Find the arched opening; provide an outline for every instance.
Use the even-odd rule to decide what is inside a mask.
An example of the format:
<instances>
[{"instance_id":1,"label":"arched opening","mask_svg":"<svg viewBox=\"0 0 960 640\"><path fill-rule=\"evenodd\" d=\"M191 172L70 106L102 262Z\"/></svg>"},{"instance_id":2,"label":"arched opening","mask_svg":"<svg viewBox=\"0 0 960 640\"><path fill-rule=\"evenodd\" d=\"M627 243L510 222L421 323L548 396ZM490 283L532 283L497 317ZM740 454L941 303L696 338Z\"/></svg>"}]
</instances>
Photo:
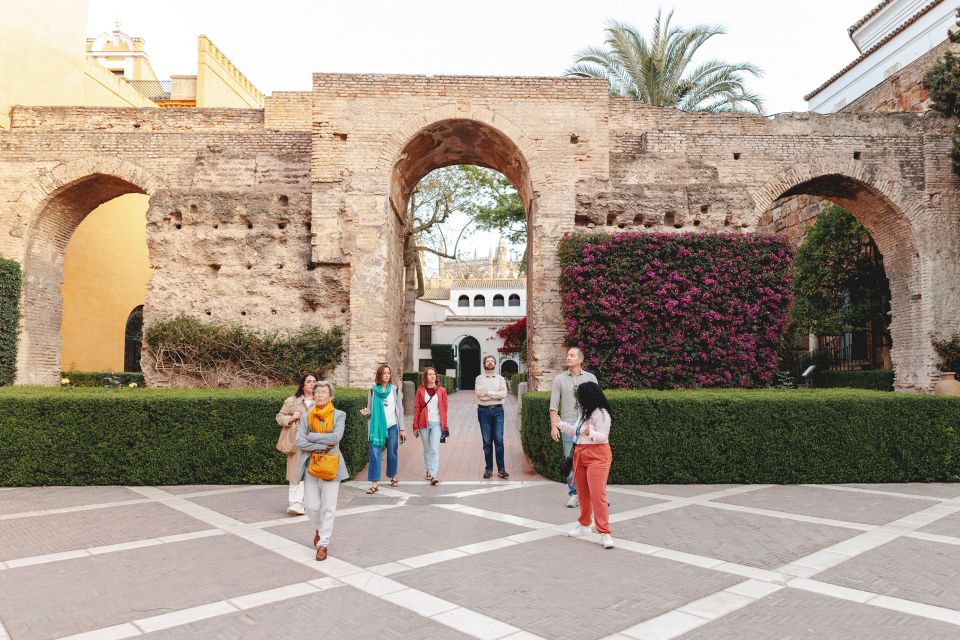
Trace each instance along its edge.
<instances>
[{"instance_id":1,"label":"arched opening","mask_svg":"<svg viewBox=\"0 0 960 640\"><path fill-rule=\"evenodd\" d=\"M794 336L796 350L817 349L824 367L851 369L893 367L896 389L919 389L927 386L923 354L929 351L920 293L920 260L913 231L903 208L874 186L842 174L826 174L803 181L781 192L757 223L758 230L784 233L799 244L815 223L825 200L845 210L868 232L872 242L864 244L864 251L879 253L876 257L889 283L889 322L867 322L862 329L854 327L830 336L812 336L806 343L803 336Z\"/></svg>"},{"instance_id":2,"label":"arched opening","mask_svg":"<svg viewBox=\"0 0 960 640\"><path fill-rule=\"evenodd\" d=\"M509 307L517 307L521 306L521 300L519 294L511 294L509 297Z\"/></svg>"},{"instance_id":3,"label":"arched opening","mask_svg":"<svg viewBox=\"0 0 960 640\"><path fill-rule=\"evenodd\" d=\"M504 307L504 298L502 294L497 294L493 296L492 307Z\"/></svg>"},{"instance_id":4,"label":"arched opening","mask_svg":"<svg viewBox=\"0 0 960 640\"><path fill-rule=\"evenodd\" d=\"M108 370L118 370L124 367L126 322L131 308L143 304L146 284L142 282L133 302L110 290L111 283L102 279L109 275L123 276L129 274L129 264L114 264L116 255L97 256L96 243L112 244L95 233L91 234L92 244L81 254L100 260L100 274L82 259L77 264L79 271L87 274L85 282L72 283L64 279L65 257L74 234L91 212L111 209L116 199L120 208L133 208L142 212L137 224L145 229L146 198L144 188L118 176L95 173L66 184L48 197L28 231L28 239L24 261L23 318L18 355L18 384L53 384L58 383L61 366L62 345L73 343L89 354L95 352L100 339L92 341L88 333L84 339L84 327L64 323L64 302L72 300L87 313L103 300L87 300L91 287L108 295L110 314L101 305L99 322L112 324L102 341L113 354L115 362ZM78 360L65 363L79 368L102 368ZM145 230L136 238L146 250ZM66 340L61 339L61 327L65 329ZM121 254L126 255L128 247L121 247ZM126 198L135 202L122 202Z\"/></svg>"},{"instance_id":5,"label":"arched opening","mask_svg":"<svg viewBox=\"0 0 960 640\"><path fill-rule=\"evenodd\" d=\"M125 328L124 337L124 371L131 372L141 372L141 366L140 362L143 334L143 305L140 305L132 310L128 317Z\"/></svg>"},{"instance_id":6,"label":"arched opening","mask_svg":"<svg viewBox=\"0 0 960 640\"><path fill-rule=\"evenodd\" d=\"M512 376L519 372L519 364L514 360L508 359L501 362L500 373L509 384L509 382Z\"/></svg>"},{"instance_id":7,"label":"arched opening","mask_svg":"<svg viewBox=\"0 0 960 640\"><path fill-rule=\"evenodd\" d=\"M460 340L458 347L458 388L462 390L474 390L476 378L481 374L481 363L480 359L481 355L479 342L473 336L467 336Z\"/></svg>"},{"instance_id":8,"label":"arched opening","mask_svg":"<svg viewBox=\"0 0 960 640\"><path fill-rule=\"evenodd\" d=\"M525 228L536 205L527 162L516 143L495 127L482 122L466 119L454 119L435 122L420 130L406 143L393 170L390 191L390 202L393 212L404 222L405 234L410 234L418 227L413 216L420 192L418 185L435 171L450 167L469 165L498 173L520 204L513 209L522 219ZM480 278L495 279L490 275L495 271L503 277L502 264L509 252L503 245L491 248L489 258L482 256L483 250L471 245L477 255L463 263L457 273L446 273L448 281L435 287L454 294L448 298L450 306L463 307L485 308L490 302L487 295L472 292L468 289L484 289L490 286L466 286L465 282ZM402 328L405 366L412 366L416 356L413 349L417 291L424 292L424 269L417 254L422 248L411 251L410 247L416 245L408 235L402 235L403 248L398 253L404 257L404 284L405 296ZM458 262L463 245L456 249L458 243L444 243L441 258ZM464 379L461 366L461 384L473 386L475 376L479 374L479 347L478 343L476 372ZM517 278L524 262L517 257L518 267L510 277ZM501 295L491 303L495 306L504 306L505 299ZM462 295L454 292L459 282L459 289L467 289ZM526 237L526 252L531 251L530 240ZM528 281L531 276L529 267L524 276ZM435 295L428 295L429 299L436 300ZM440 273L438 279L443 280L444 274ZM401 315L387 314L392 318Z\"/></svg>"}]
</instances>

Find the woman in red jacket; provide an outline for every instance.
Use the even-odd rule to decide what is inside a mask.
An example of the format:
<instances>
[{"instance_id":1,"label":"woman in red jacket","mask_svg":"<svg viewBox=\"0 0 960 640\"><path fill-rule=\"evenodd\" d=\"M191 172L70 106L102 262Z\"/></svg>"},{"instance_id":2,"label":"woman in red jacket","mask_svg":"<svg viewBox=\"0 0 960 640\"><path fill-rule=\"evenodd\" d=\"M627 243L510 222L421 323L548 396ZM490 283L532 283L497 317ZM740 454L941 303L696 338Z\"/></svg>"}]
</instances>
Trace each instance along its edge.
<instances>
[{"instance_id":1,"label":"woman in red jacket","mask_svg":"<svg viewBox=\"0 0 960 640\"><path fill-rule=\"evenodd\" d=\"M434 486L440 482L436 477L439 465L439 451L441 435L445 438L449 435L447 416L448 400L446 391L438 382L438 375L434 367L426 367L423 373L421 386L416 390L413 428L415 437L420 438L423 448L427 480Z\"/></svg>"}]
</instances>

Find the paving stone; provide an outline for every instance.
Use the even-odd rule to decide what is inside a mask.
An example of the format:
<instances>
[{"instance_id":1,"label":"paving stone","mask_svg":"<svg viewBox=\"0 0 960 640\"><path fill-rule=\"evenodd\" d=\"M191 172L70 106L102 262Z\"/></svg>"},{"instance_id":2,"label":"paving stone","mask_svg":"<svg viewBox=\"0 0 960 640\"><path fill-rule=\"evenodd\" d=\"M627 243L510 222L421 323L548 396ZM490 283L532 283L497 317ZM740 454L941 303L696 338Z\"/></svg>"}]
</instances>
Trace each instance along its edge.
<instances>
[{"instance_id":1,"label":"paving stone","mask_svg":"<svg viewBox=\"0 0 960 640\"><path fill-rule=\"evenodd\" d=\"M654 493L661 493L673 497L693 497L738 486L734 484L718 484L714 485L700 484L660 485L610 485L615 487L638 490Z\"/></svg>"},{"instance_id":2,"label":"paving stone","mask_svg":"<svg viewBox=\"0 0 960 640\"><path fill-rule=\"evenodd\" d=\"M0 515L32 511L44 510L137 499L141 499L145 497L125 487L113 486L92 486L84 487L62 486L50 487L19 487L0 492Z\"/></svg>"},{"instance_id":3,"label":"paving stone","mask_svg":"<svg viewBox=\"0 0 960 640\"><path fill-rule=\"evenodd\" d=\"M819 640L949 640L956 639L960 633L957 626L863 604L841 600L822 595L790 589L784 589L679 637L683 640L783 640L790 639Z\"/></svg>"},{"instance_id":4,"label":"paving stone","mask_svg":"<svg viewBox=\"0 0 960 640\"><path fill-rule=\"evenodd\" d=\"M881 525L930 507L930 501L873 494L849 492L808 486L788 485L766 488L715 500L720 502L851 522Z\"/></svg>"},{"instance_id":5,"label":"paving stone","mask_svg":"<svg viewBox=\"0 0 960 640\"><path fill-rule=\"evenodd\" d=\"M346 516L336 518L330 546L330 553L337 558L363 567L367 567L473 543L525 532L526 528L430 506L409 506ZM267 530L306 545L312 539L314 528L308 521L274 527Z\"/></svg>"},{"instance_id":6,"label":"paving stone","mask_svg":"<svg viewBox=\"0 0 960 640\"><path fill-rule=\"evenodd\" d=\"M157 503L146 503L6 520L0 520L0 561L144 539L203 530L211 527L185 514Z\"/></svg>"},{"instance_id":7,"label":"paving stone","mask_svg":"<svg viewBox=\"0 0 960 640\"><path fill-rule=\"evenodd\" d=\"M0 617L12 637L42 640L127 622L244 594L318 578L313 569L284 558L233 536L225 535L14 569L0 571Z\"/></svg>"},{"instance_id":8,"label":"paving stone","mask_svg":"<svg viewBox=\"0 0 960 640\"><path fill-rule=\"evenodd\" d=\"M343 586L318 593L258 607L145 635L148 640L207 640L213 638L228 640L272 640L292 638L321 638L325 640L378 640L394 638L417 640L452 640L471 637L403 608L348 586Z\"/></svg>"},{"instance_id":9,"label":"paving stone","mask_svg":"<svg viewBox=\"0 0 960 640\"><path fill-rule=\"evenodd\" d=\"M704 506L693 505L628 520L613 525L614 536L643 543L766 569L777 567L860 533L854 530L718 509Z\"/></svg>"},{"instance_id":10,"label":"paving stone","mask_svg":"<svg viewBox=\"0 0 960 640\"><path fill-rule=\"evenodd\" d=\"M255 491L260 489L263 485L220 485L194 484L192 485L173 485L159 486L158 488L174 495L182 495L192 493L230 489L241 489Z\"/></svg>"},{"instance_id":11,"label":"paving stone","mask_svg":"<svg viewBox=\"0 0 960 640\"><path fill-rule=\"evenodd\" d=\"M932 533L960 538L960 512L941 518L926 526L920 529L921 532Z\"/></svg>"},{"instance_id":12,"label":"paving stone","mask_svg":"<svg viewBox=\"0 0 960 640\"><path fill-rule=\"evenodd\" d=\"M556 524L574 523L579 516L579 508L569 508L565 506L569 496L565 484L555 483L461 498L458 503L470 506ZM612 492L606 496L611 504L610 513L614 514L659 503L657 499Z\"/></svg>"},{"instance_id":13,"label":"paving stone","mask_svg":"<svg viewBox=\"0 0 960 640\"><path fill-rule=\"evenodd\" d=\"M874 484L862 483L855 483L853 484L843 484L838 486L884 491L899 493L916 494L930 497L951 498L960 496L960 483L880 483Z\"/></svg>"},{"instance_id":14,"label":"paving stone","mask_svg":"<svg viewBox=\"0 0 960 640\"><path fill-rule=\"evenodd\" d=\"M563 537L554 537L501 549L393 575L393 579L546 638L572 639L601 638L741 581L739 577L621 550L604 550L600 544Z\"/></svg>"},{"instance_id":15,"label":"paving stone","mask_svg":"<svg viewBox=\"0 0 960 640\"><path fill-rule=\"evenodd\" d=\"M956 546L909 538L901 538L864 553L816 576L816 579L838 585L939 606L960 610L960 555ZM960 637L959 626L956 637Z\"/></svg>"},{"instance_id":16,"label":"paving stone","mask_svg":"<svg viewBox=\"0 0 960 640\"><path fill-rule=\"evenodd\" d=\"M188 498L191 502L213 510L242 522L250 523L285 517L287 515L288 497L287 486L277 486L266 489L259 489L255 491L227 493Z\"/></svg>"}]
</instances>

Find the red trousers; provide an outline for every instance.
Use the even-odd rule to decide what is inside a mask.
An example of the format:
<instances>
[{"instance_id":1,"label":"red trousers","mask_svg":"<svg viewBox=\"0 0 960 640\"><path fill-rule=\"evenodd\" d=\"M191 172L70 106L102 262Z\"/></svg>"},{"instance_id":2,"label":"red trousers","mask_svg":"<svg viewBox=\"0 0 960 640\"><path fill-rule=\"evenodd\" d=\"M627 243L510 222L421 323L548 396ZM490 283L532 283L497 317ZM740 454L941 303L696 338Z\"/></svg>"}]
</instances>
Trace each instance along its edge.
<instances>
[{"instance_id":1,"label":"red trousers","mask_svg":"<svg viewBox=\"0 0 960 640\"><path fill-rule=\"evenodd\" d=\"M577 444L574 453L574 476L579 498L580 512L579 523L586 527L590 526L592 516L597 532L610 534L609 515L605 491L612 460L612 454L609 444Z\"/></svg>"}]
</instances>

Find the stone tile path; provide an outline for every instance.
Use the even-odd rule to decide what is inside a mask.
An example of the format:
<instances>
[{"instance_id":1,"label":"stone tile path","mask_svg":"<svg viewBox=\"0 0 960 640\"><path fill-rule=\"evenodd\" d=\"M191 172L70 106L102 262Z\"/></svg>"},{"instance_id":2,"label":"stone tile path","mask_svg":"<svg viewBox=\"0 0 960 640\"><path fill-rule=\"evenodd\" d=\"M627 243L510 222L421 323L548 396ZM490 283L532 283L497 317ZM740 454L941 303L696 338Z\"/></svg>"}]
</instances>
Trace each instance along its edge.
<instances>
[{"instance_id":1,"label":"stone tile path","mask_svg":"<svg viewBox=\"0 0 960 640\"><path fill-rule=\"evenodd\" d=\"M565 506L565 487L544 481L448 481L434 488L413 480L373 497L362 494L363 481L343 485L329 560L316 563L310 543L312 528L304 517L285 517L285 487L245 486L34 488L0 489L0 640L71 638L322 638L697 639L877 639L960 638L960 485L724 486L621 486L609 488L616 550L603 550L594 534L575 540L564 535L577 515Z\"/></svg>"}]
</instances>

